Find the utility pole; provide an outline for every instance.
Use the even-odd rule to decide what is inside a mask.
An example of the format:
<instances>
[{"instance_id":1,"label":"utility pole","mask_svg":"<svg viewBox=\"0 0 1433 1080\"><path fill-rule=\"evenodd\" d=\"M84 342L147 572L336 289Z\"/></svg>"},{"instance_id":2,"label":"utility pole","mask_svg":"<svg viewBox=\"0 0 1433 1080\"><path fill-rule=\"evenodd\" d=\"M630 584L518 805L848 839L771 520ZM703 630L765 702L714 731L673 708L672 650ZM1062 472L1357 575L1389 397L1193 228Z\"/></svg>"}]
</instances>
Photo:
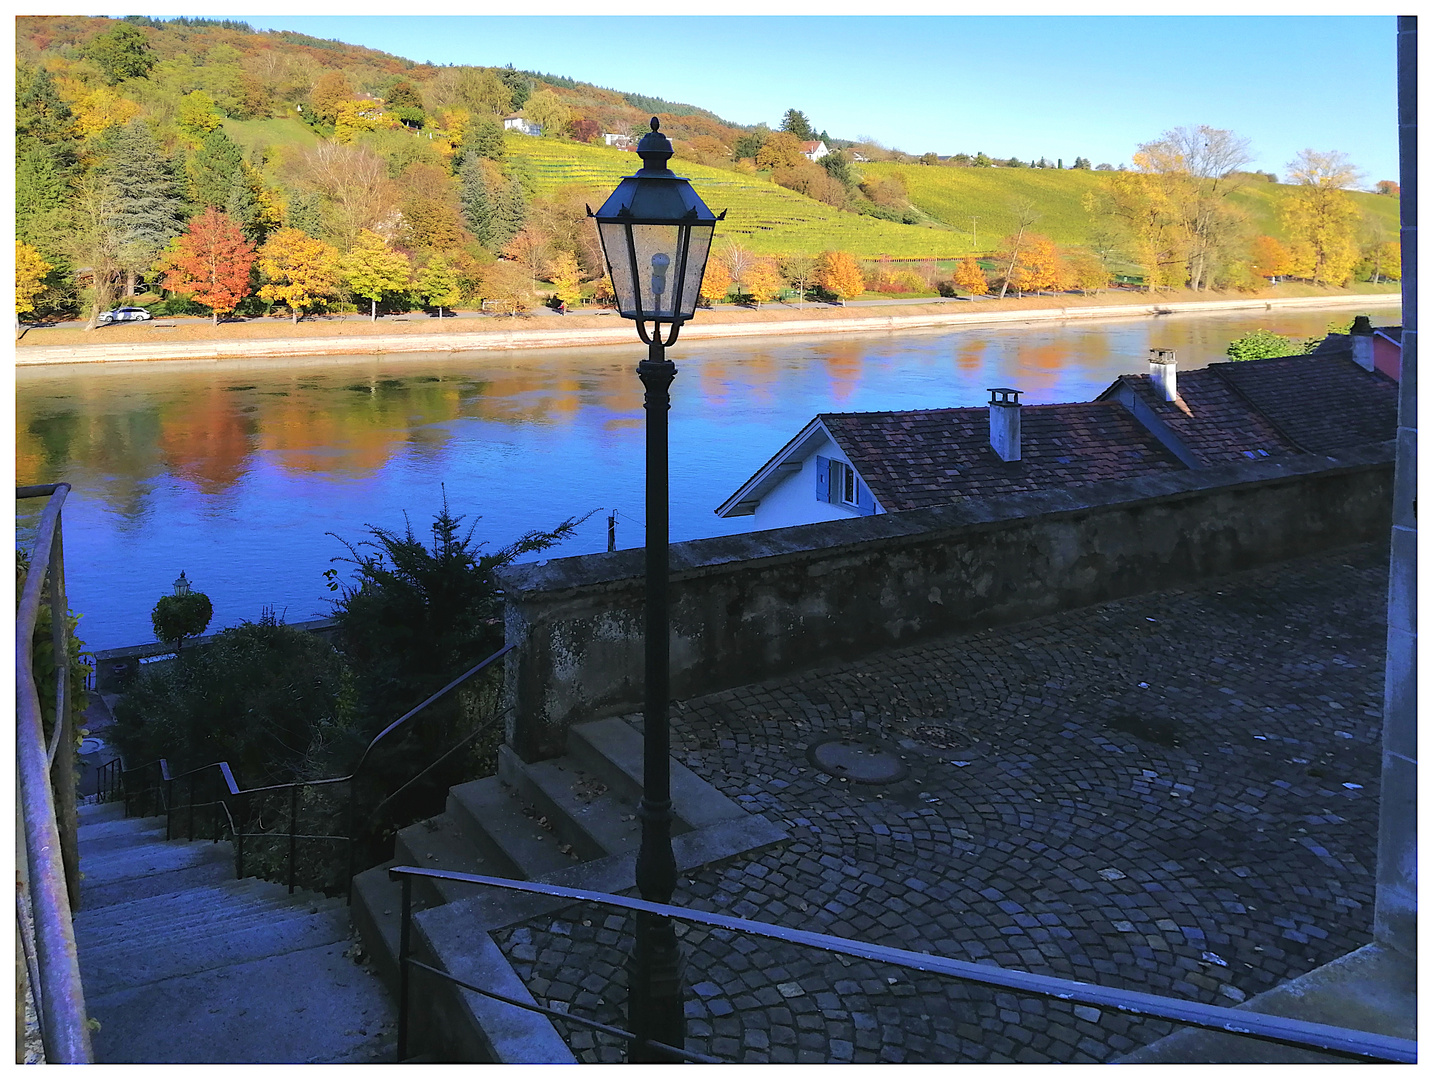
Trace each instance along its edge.
<instances>
[{"instance_id":1,"label":"utility pole","mask_svg":"<svg viewBox=\"0 0 1433 1080\"><path fill-rule=\"evenodd\" d=\"M616 550L615 541L615 528L617 511L614 509L607 519L608 527L608 545L607 549L610 553Z\"/></svg>"},{"instance_id":2,"label":"utility pole","mask_svg":"<svg viewBox=\"0 0 1433 1080\"><path fill-rule=\"evenodd\" d=\"M976 225L977 217L972 216L972 247L973 251L977 249L976 230Z\"/></svg>"}]
</instances>

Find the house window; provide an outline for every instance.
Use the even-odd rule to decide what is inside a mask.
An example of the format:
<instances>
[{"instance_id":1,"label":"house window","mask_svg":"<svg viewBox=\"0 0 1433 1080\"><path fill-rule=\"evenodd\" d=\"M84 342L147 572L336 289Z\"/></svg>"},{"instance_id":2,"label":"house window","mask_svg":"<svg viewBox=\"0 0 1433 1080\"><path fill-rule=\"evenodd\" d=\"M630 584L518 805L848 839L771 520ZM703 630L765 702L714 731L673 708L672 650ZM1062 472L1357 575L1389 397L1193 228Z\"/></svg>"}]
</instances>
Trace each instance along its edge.
<instances>
[{"instance_id":1,"label":"house window","mask_svg":"<svg viewBox=\"0 0 1433 1080\"><path fill-rule=\"evenodd\" d=\"M849 506L858 506L858 487L854 469L848 464L834 459L831 463L832 475L832 490L836 497L833 501L838 501Z\"/></svg>"}]
</instances>

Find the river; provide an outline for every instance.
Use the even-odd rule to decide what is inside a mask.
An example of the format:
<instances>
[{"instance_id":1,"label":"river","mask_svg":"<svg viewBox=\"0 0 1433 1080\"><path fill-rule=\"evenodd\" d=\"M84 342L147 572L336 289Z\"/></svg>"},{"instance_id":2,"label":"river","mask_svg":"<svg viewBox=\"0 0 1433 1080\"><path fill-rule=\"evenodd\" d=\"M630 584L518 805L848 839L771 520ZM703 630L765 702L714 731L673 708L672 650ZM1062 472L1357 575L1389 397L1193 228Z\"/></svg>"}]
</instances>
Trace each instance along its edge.
<instances>
[{"instance_id":1,"label":"river","mask_svg":"<svg viewBox=\"0 0 1433 1080\"><path fill-rule=\"evenodd\" d=\"M83 615L78 634L92 650L153 640L148 613L181 571L214 602L213 629L258 618L266 605L291 622L327 615L331 596L323 575L346 550L333 535L358 542L367 524L402 529L405 515L423 537L444 496L491 548L595 510L573 539L537 558L606 550L608 513L616 509L618 547L641 546L643 519L643 390L633 370L643 351L634 334L632 346L445 355L327 357L303 360L48 366L16 372L16 483L72 483L65 514L65 552L71 607ZM1015 386L1028 404L1092 399L1121 373L1145 371L1148 348L1174 348L1186 369L1220 359L1229 340L1260 326L1301 340L1352 313L1299 311L1166 317L946 331L680 343L669 354L678 367L671 416L671 534L674 541L745 531L753 519L718 519L712 510L817 413L980 405L989 386ZM42 501L17 502L19 541L27 545ZM1372 309L1375 326L1398 322L1395 306Z\"/></svg>"}]
</instances>

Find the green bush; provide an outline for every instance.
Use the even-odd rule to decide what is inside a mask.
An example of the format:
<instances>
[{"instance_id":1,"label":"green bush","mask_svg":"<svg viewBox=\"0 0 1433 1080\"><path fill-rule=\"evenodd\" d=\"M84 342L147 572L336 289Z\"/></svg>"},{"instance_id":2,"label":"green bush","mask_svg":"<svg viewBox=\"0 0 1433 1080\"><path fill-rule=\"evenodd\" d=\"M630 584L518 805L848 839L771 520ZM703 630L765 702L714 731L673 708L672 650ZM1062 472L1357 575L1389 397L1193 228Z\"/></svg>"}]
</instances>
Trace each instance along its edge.
<instances>
[{"instance_id":1,"label":"green bush","mask_svg":"<svg viewBox=\"0 0 1433 1080\"><path fill-rule=\"evenodd\" d=\"M1302 345L1265 329L1260 328L1231 341L1226 350L1227 355L1233 360L1240 361L1296 355L1305 351Z\"/></svg>"},{"instance_id":2,"label":"green bush","mask_svg":"<svg viewBox=\"0 0 1433 1080\"><path fill-rule=\"evenodd\" d=\"M318 636L265 619L220 631L210 643L181 652L175 659L144 665L118 706L111 735L130 767L165 756L174 774L221 760L229 762L243 788L279 782L313 774L326 749L352 720L352 697L344 666L335 650Z\"/></svg>"},{"instance_id":3,"label":"green bush","mask_svg":"<svg viewBox=\"0 0 1433 1080\"><path fill-rule=\"evenodd\" d=\"M212 618L212 603L205 593L189 592L181 595L168 595L160 598L152 611L151 620L157 640L173 646L177 650L181 649L185 639L200 636L208 626Z\"/></svg>"},{"instance_id":4,"label":"green bush","mask_svg":"<svg viewBox=\"0 0 1433 1080\"><path fill-rule=\"evenodd\" d=\"M33 671L47 737L50 733L55 707L57 672L52 633L52 611L50 601L50 585L47 572L41 591L41 600L33 638ZM83 715L88 703L85 682L89 668L80 660L84 643L74 636L80 616L71 611L66 614L69 633L69 676L67 694L73 706L73 715L77 718ZM17 608L26 582L29 566L28 553L16 551L16 600Z\"/></svg>"}]
</instances>

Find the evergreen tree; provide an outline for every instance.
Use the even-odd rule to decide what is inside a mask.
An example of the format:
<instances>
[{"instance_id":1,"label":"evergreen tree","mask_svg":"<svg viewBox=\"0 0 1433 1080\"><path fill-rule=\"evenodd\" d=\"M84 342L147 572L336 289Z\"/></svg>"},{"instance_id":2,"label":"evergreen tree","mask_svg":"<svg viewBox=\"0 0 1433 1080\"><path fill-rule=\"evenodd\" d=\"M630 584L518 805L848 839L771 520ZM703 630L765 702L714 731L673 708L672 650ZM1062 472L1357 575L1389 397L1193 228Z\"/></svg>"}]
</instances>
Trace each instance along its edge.
<instances>
[{"instance_id":1,"label":"evergreen tree","mask_svg":"<svg viewBox=\"0 0 1433 1080\"><path fill-rule=\"evenodd\" d=\"M531 94L531 82L523 73L516 71L509 65L496 73L512 94L512 109L521 110Z\"/></svg>"},{"instance_id":2,"label":"evergreen tree","mask_svg":"<svg viewBox=\"0 0 1433 1080\"><path fill-rule=\"evenodd\" d=\"M490 250L501 250L509 240L523 229L527 218L527 206L522 187L518 182L509 182L497 199L493 221L493 246Z\"/></svg>"},{"instance_id":3,"label":"evergreen tree","mask_svg":"<svg viewBox=\"0 0 1433 1080\"><path fill-rule=\"evenodd\" d=\"M16 160L16 239L34 246L51 264L65 254L71 230L68 189L64 175L57 163L54 149L35 142Z\"/></svg>"},{"instance_id":4,"label":"evergreen tree","mask_svg":"<svg viewBox=\"0 0 1433 1080\"><path fill-rule=\"evenodd\" d=\"M44 67L31 71L17 73L16 126L17 152L36 142L53 145L70 142L73 138L73 113L59 96L53 78ZM70 161L63 161L62 165L68 167Z\"/></svg>"},{"instance_id":5,"label":"evergreen tree","mask_svg":"<svg viewBox=\"0 0 1433 1080\"><path fill-rule=\"evenodd\" d=\"M795 109L788 109L784 116L781 127L782 131L795 135L799 140L804 141L812 140L814 135L807 118L803 112Z\"/></svg>"},{"instance_id":6,"label":"evergreen tree","mask_svg":"<svg viewBox=\"0 0 1433 1080\"><path fill-rule=\"evenodd\" d=\"M475 156L499 162L505 160L505 144L502 126L498 119L492 116L485 116L478 121L465 137L462 154L464 162L470 157Z\"/></svg>"},{"instance_id":7,"label":"evergreen tree","mask_svg":"<svg viewBox=\"0 0 1433 1080\"><path fill-rule=\"evenodd\" d=\"M221 128L208 133L194 154L190 167L192 203L200 209L225 207L228 202L234 175L240 172L243 158L242 151Z\"/></svg>"},{"instance_id":8,"label":"evergreen tree","mask_svg":"<svg viewBox=\"0 0 1433 1080\"><path fill-rule=\"evenodd\" d=\"M116 192L115 218L121 234L121 261L129 276L132 290L134 274L148 269L172 238L183 231L183 203L172 167L145 123L137 119L112 135L105 161L105 170Z\"/></svg>"},{"instance_id":9,"label":"evergreen tree","mask_svg":"<svg viewBox=\"0 0 1433 1080\"><path fill-rule=\"evenodd\" d=\"M224 206L225 213L238 224L246 239L256 245L262 244L266 238L267 230L261 219L261 209L248 178L243 169L239 167L231 176L229 190Z\"/></svg>"},{"instance_id":10,"label":"evergreen tree","mask_svg":"<svg viewBox=\"0 0 1433 1080\"><path fill-rule=\"evenodd\" d=\"M473 156L464 161L460 176L460 205L467 226L485 247L490 247L494 209L494 201L488 190L488 181L479 157Z\"/></svg>"}]
</instances>

